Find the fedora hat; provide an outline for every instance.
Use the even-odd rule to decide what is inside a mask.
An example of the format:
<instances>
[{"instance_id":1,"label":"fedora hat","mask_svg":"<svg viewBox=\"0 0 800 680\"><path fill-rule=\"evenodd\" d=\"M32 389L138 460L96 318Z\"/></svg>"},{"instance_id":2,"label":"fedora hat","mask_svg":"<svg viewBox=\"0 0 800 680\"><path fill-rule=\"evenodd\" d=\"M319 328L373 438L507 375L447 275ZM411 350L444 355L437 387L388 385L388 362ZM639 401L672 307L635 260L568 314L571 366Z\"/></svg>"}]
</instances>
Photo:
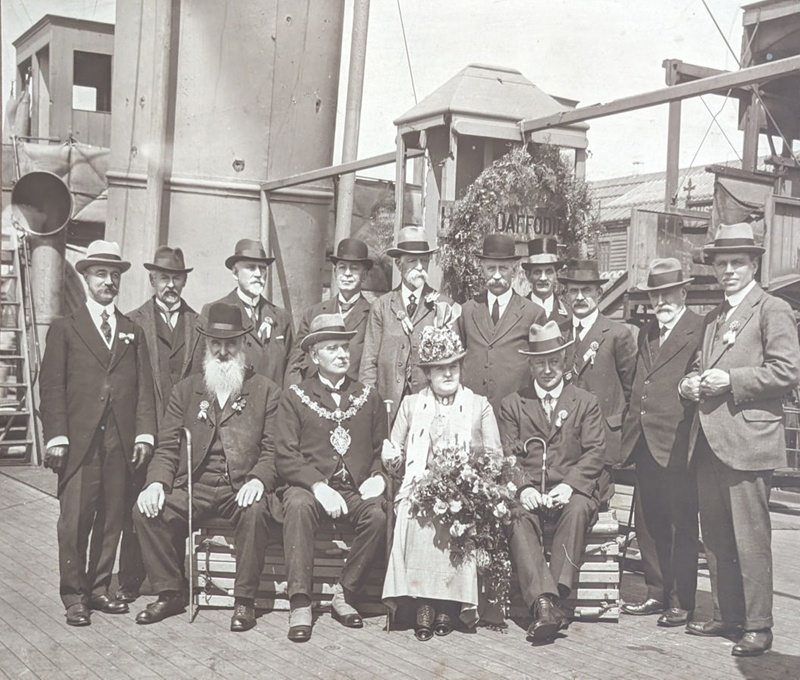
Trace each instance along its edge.
<instances>
[{"instance_id":1,"label":"fedora hat","mask_svg":"<svg viewBox=\"0 0 800 680\"><path fill-rule=\"evenodd\" d=\"M75 268L80 274L89 267L97 265L115 266L121 272L127 271L131 266L130 262L125 261L121 258L119 245L117 243L103 240L97 240L90 243L87 248L85 256L74 264Z\"/></svg>"},{"instance_id":2,"label":"fedora hat","mask_svg":"<svg viewBox=\"0 0 800 680\"><path fill-rule=\"evenodd\" d=\"M713 243L705 246L703 250L706 257L717 254L743 252L761 256L766 250L755 243L752 227L748 222L729 225L720 224Z\"/></svg>"},{"instance_id":3,"label":"fedora hat","mask_svg":"<svg viewBox=\"0 0 800 680\"><path fill-rule=\"evenodd\" d=\"M162 271L176 273L190 273L194 268L187 268L185 264L183 252L181 248L172 248L166 245L158 247L155 252L152 263L145 262L143 265L148 271Z\"/></svg>"},{"instance_id":4,"label":"fedora hat","mask_svg":"<svg viewBox=\"0 0 800 680\"><path fill-rule=\"evenodd\" d=\"M439 248L431 248L427 239L425 231L422 227L414 226L404 226L398 233L396 246L387 250L386 254L391 257L397 257L405 254L420 255L431 254L437 252Z\"/></svg>"},{"instance_id":5,"label":"fedora hat","mask_svg":"<svg viewBox=\"0 0 800 680\"><path fill-rule=\"evenodd\" d=\"M503 234L487 234L484 239L483 243L482 252L476 256L481 259L518 260L522 256L516 254L516 246L515 239L511 236Z\"/></svg>"},{"instance_id":6,"label":"fedora hat","mask_svg":"<svg viewBox=\"0 0 800 680\"><path fill-rule=\"evenodd\" d=\"M600 285L607 283L609 279L600 277L596 260L570 260L566 266L566 270L558 276L558 280L563 283L588 283Z\"/></svg>"},{"instance_id":7,"label":"fedora hat","mask_svg":"<svg viewBox=\"0 0 800 680\"><path fill-rule=\"evenodd\" d=\"M690 283L695 279L692 277L684 277L680 261L676 258L655 258L650 263L647 282L638 286L638 289L642 291L650 291L663 290Z\"/></svg>"},{"instance_id":8,"label":"fedora hat","mask_svg":"<svg viewBox=\"0 0 800 680\"><path fill-rule=\"evenodd\" d=\"M559 325L553 320L552 320L543 325L533 323L529 329L528 350L518 350L519 353L526 355L536 356L549 354L557 352L573 344L573 340L564 340Z\"/></svg>"},{"instance_id":9,"label":"fedora hat","mask_svg":"<svg viewBox=\"0 0 800 680\"><path fill-rule=\"evenodd\" d=\"M201 321L197 329L199 333L205 336L220 339L231 339L239 337L250 331L250 326L243 326L242 309L236 305L232 305L222 302L217 302L210 305L207 319Z\"/></svg>"},{"instance_id":10,"label":"fedora hat","mask_svg":"<svg viewBox=\"0 0 800 680\"><path fill-rule=\"evenodd\" d=\"M233 265L237 262L243 260L249 260L263 263L268 266L274 261L275 257L268 257L264 248L260 241L248 239L241 239L236 244L234 254L228 257L225 262L226 268L233 269Z\"/></svg>"},{"instance_id":11,"label":"fedora hat","mask_svg":"<svg viewBox=\"0 0 800 680\"><path fill-rule=\"evenodd\" d=\"M316 343L327 340L349 340L357 334L357 331L350 331L346 330L343 315L336 313L332 314L321 314L315 317L311 322L308 334L301 341L301 349L306 352Z\"/></svg>"},{"instance_id":12,"label":"fedora hat","mask_svg":"<svg viewBox=\"0 0 800 680\"><path fill-rule=\"evenodd\" d=\"M538 237L528 241L528 259L522 263L522 267L527 270L536 266L547 265L551 265L556 269L562 268L565 262L558 257L558 243L556 238L552 237Z\"/></svg>"},{"instance_id":13,"label":"fedora hat","mask_svg":"<svg viewBox=\"0 0 800 680\"><path fill-rule=\"evenodd\" d=\"M355 238L345 238L339 242L335 255L331 254L328 258L335 266L339 261L358 263L363 264L367 269L371 269L374 263L369 257L367 244L360 240Z\"/></svg>"},{"instance_id":14,"label":"fedora hat","mask_svg":"<svg viewBox=\"0 0 800 680\"><path fill-rule=\"evenodd\" d=\"M419 361L417 366L424 367L430 367L440 365L449 365L463 358L466 354L458 334L447 326L442 327L428 326L423 329L420 340L418 350Z\"/></svg>"}]
</instances>

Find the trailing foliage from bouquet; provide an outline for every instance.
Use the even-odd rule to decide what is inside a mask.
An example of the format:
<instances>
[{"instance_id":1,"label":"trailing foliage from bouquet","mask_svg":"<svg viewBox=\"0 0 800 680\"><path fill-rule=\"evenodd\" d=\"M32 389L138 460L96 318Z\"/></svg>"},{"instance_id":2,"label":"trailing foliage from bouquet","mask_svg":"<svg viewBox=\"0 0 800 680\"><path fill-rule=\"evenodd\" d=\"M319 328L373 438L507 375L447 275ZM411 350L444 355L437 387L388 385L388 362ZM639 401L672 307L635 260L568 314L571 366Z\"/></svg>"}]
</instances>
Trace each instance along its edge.
<instances>
[{"instance_id":1,"label":"trailing foliage from bouquet","mask_svg":"<svg viewBox=\"0 0 800 680\"><path fill-rule=\"evenodd\" d=\"M506 530L511 521L511 512L516 496L516 487L512 481L512 472L515 460L513 456L506 456L501 452L474 448L458 443L451 445L435 447L424 476L414 482L410 494L411 512L417 517L435 521L448 529L450 536L450 559L456 566L473 559L483 578L490 600L507 609L509 598L511 565Z\"/></svg>"}]
</instances>

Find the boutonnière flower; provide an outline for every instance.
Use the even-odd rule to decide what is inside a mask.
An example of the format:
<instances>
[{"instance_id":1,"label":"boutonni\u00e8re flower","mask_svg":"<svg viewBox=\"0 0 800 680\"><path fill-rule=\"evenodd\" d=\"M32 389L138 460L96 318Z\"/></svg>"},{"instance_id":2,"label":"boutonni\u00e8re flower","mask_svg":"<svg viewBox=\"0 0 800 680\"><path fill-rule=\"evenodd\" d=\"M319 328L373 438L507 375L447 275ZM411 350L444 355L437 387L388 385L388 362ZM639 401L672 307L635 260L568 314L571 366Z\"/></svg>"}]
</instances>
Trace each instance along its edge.
<instances>
[{"instance_id":1,"label":"boutonni\u00e8re flower","mask_svg":"<svg viewBox=\"0 0 800 680\"><path fill-rule=\"evenodd\" d=\"M413 331L413 324L404 310L396 310L396 318L400 321L404 331L410 336Z\"/></svg>"},{"instance_id":2,"label":"boutonni\u00e8re flower","mask_svg":"<svg viewBox=\"0 0 800 680\"><path fill-rule=\"evenodd\" d=\"M437 291L433 291L429 293L424 297L424 303L428 308L432 308L434 304L438 299L441 294Z\"/></svg>"},{"instance_id":3,"label":"boutonni\u00e8re flower","mask_svg":"<svg viewBox=\"0 0 800 680\"><path fill-rule=\"evenodd\" d=\"M134 341L135 337L134 333L127 333L122 332L118 333L118 339L119 339L125 342L125 344L129 344Z\"/></svg>"},{"instance_id":4,"label":"boutonni\u00e8re flower","mask_svg":"<svg viewBox=\"0 0 800 680\"><path fill-rule=\"evenodd\" d=\"M733 320L729 325L728 331L723 335L723 342L726 346L730 346L734 344L736 338L736 334L740 326L740 322L737 320Z\"/></svg>"},{"instance_id":5,"label":"boutonni\u00e8re flower","mask_svg":"<svg viewBox=\"0 0 800 680\"><path fill-rule=\"evenodd\" d=\"M242 412L246 405L246 400L242 396L238 396L231 406L232 410L238 413Z\"/></svg>"},{"instance_id":6,"label":"boutonni\u00e8re flower","mask_svg":"<svg viewBox=\"0 0 800 680\"><path fill-rule=\"evenodd\" d=\"M199 405L199 410L197 418L201 421L205 421L208 419L207 412L210 406L209 402L206 400L202 400Z\"/></svg>"},{"instance_id":7,"label":"boutonni\u00e8re flower","mask_svg":"<svg viewBox=\"0 0 800 680\"><path fill-rule=\"evenodd\" d=\"M257 333L262 337L266 339L270 339L272 332L272 328L275 324L275 320L270 317L266 317L262 322Z\"/></svg>"},{"instance_id":8,"label":"boutonni\u00e8re flower","mask_svg":"<svg viewBox=\"0 0 800 680\"><path fill-rule=\"evenodd\" d=\"M594 366L595 360L596 355L599 348L599 344L595 341L590 344L589 348L582 358L584 363L588 361L590 362L591 366Z\"/></svg>"},{"instance_id":9,"label":"boutonni\u00e8re flower","mask_svg":"<svg viewBox=\"0 0 800 680\"><path fill-rule=\"evenodd\" d=\"M556 428L560 428L563 424L565 420L568 416L568 412L562 408L557 414L555 425Z\"/></svg>"}]
</instances>

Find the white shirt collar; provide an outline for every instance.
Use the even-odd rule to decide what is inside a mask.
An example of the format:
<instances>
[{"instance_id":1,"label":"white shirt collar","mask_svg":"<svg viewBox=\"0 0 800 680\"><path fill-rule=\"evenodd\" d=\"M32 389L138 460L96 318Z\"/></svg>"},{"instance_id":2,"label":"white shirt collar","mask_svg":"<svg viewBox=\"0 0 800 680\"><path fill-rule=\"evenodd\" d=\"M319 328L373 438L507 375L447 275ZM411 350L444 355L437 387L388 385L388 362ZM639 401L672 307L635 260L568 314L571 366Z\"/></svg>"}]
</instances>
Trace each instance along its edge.
<instances>
[{"instance_id":1,"label":"white shirt collar","mask_svg":"<svg viewBox=\"0 0 800 680\"><path fill-rule=\"evenodd\" d=\"M729 296L726 296L726 299L730 305L731 309L738 307L747 295L756 285L755 279L745 287L741 290Z\"/></svg>"},{"instance_id":2,"label":"white shirt collar","mask_svg":"<svg viewBox=\"0 0 800 680\"><path fill-rule=\"evenodd\" d=\"M358 301L361 296L360 290L352 296L349 301L344 299L341 293L338 293L337 298L338 296L338 301L344 304L353 304Z\"/></svg>"},{"instance_id":3,"label":"white shirt collar","mask_svg":"<svg viewBox=\"0 0 800 680\"><path fill-rule=\"evenodd\" d=\"M257 296L256 298L252 298L243 292L240 287L236 287L236 292L240 300L248 307L254 307L258 305L260 301L261 296Z\"/></svg>"},{"instance_id":4,"label":"white shirt collar","mask_svg":"<svg viewBox=\"0 0 800 680\"><path fill-rule=\"evenodd\" d=\"M659 321L659 329L665 326L668 332L672 330L675 327L686 310L686 308L684 305L672 320L668 323L662 324Z\"/></svg>"},{"instance_id":5,"label":"white shirt collar","mask_svg":"<svg viewBox=\"0 0 800 680\"><path fill-rule=\"evenodd\" d=\"M113 317L115 313L115 307L114 302L104 306L97 302L91 298L87 298L86 305L92 317L100 317L103 311L106 311L109 315L109 317Z\"/></svg>"},{"instance_id":6,"label":"white shirt collar","mask_svg":"<svg viewBox=\"0 0 800 680\"><path fill-rule=\"evenodd\" d=\"M408 289L404 282L401 286L401 294L404 305L407 307L409 303L409 298L412 293L415 295L416 304L419 305L422 303L422 293L424 288L424 284L416 289L412 291Z\"/></svg>"},{"instance_id":7,"label":"white shirt collar","mask_svg":"<svg viewBox=\"0 0 800 680\"><path fill-rule=\"evenodd\" d=\"M531 298L533 302L544 308L549 317L553 312L554 307L555 295L551 294L547 299L542 299L535 295L535 293L531 293Z\"/></svg>"},{"instance_id":8,"label":"white shirt collar","mask_svg":"<svg viewBox=\"0 0 800 680\"><path fill-rule=\"evenodd\" d=\"M556 401L558 400L563 390L564 384L563 378L554 389L550 390L546 390L540 386L538 382L534 380L534 388L538 398L543 401L548 393L552 398Z\"/></svg>"},{"instance_id":9,"label":"white shirt collar","mask_svg":"<svg viewBox=\"0 0 800 680\"><path fill-rule=\"evenodd\" d=\"M339 391L343 385L345 380L346 376L342 376L342 377L335 385L329 380L318 373L319 380L325 385L332 389Z\"/></svg>"},{"instance_id":10,"label":"white shirt collar","mask_svg":"<svg viewBox=\"0 0 800 680\"><path fill-rule=\"evenodd\" d=\"M154 300L157 306L163 311L170 314L178 312L181 306L182 300L179 300L176 304L171 307L169 307L158 298L159 297L154 297Z\"/></svg>"},{"instance_id":11,"label":"white shirt collar","mask_svg":"<svg viewBox=\"0 0 800 680\"><path fill-rule=\"evenodd\" d=\"M498 296L495 295L489 291L487 291L487 299L490 310L493 305L495 300L497 300L501 309L505 308L509 302L513 293L513 288L509 288L506 292Z\"/></svg>"},{"instance_id":12,"label":"white shirt collar","mask_svg":"<svg viewBox=\"0 0 800 680\"><path fill-rule=\"evenodd\" d=\"M573 327L576 328L580 324L583 330L584 334L593 326L597 319L599 315L599 311L596 307L594 311L587 316L583 318L579 318L573 315Z\"/></svg>"}]
</instances>

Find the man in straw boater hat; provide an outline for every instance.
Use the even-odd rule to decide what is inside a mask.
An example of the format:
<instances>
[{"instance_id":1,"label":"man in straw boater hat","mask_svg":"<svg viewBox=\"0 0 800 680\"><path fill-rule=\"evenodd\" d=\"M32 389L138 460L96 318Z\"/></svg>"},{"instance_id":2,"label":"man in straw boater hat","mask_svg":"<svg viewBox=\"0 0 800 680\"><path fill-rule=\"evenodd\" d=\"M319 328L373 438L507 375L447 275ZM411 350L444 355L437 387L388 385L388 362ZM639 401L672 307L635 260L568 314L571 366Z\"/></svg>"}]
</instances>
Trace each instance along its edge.
<instances>
[{"instance_id":1,"label":"man in straw boater hat","mask_svg":"<svg viewBox=\"0 0 800 680\"><path fill-rule=\"evenodd\" d=\"M236 577L234 587L235 605L229 629L238 633L256 626L254 610L269 532L268 518L281 519L280 503L275 495L276 484L274 431L280 391L272 380L254 373L246 366L243 341L249 329L238 306L214 302L198 330L206 339L202 371L185 378L175 387L159 431L158 448L147 470L146 484L137 501L134 520L149 581L159 598L136 616L137 624L152 624L184 611L185 602L182 546L188 534L188 474L192 474L192 506L196 518L220 516L235 524ZM190 431L192 444L192 468L189 472L181 434L184 427Z\"/></svg>"},{"instance_id":2,"label":"man in straw boater hat","mask_svg":"<svg viewBox=\"0 0 800 680\"><path fill-rule=\"evenodd\" d=\"M556 322L551 320L543 326L534 323L530 328L528 349L519 351L529 358L532 384L506 397L501 404L498 423L504 445L516 455L519 506L514 510L509 531L509 543L511 559L518 577L523 597L534 619L528 629L528 638L535 642L550 642L560 630L568 625L568 619L558 603L574 591L585 546L585 533L596 520L600 501L598 483L604 460L604 430L601 411L596 396L564 381L565 355L573 341L564 339ZM542 544L543 530L546 523L555 524L550 566L546 562Z\"/></svg>"},{"instance_id":3,"label":"man in straw boater hat","mask_svg":"<svg viewBox=\"0 0 800 680\"><path fill-rule=\"evenodd\" d=\"M101 240L90 243L85 256L74 265L86 282L87 302L72 314L54 321L48 331L40 378L41 411L45 445L44 465L57 472L60 513L57 530L59 547L60 592L69 626L90 626L90 609L112 614L126 613L129 605L109 595L108 591L124 520L131 507L125 503L128 482L135 469L146 464L152 453L156 429L151 365L143 330L114 307L122 275L131 265L121 258L118 244Z\"/></svg>"},{"instance_id":4,"label":"man in straw boater hat","mask_svg":"<svg viewBox=\"0 0 800 680\"><path fill-rule=\"evenodd\" d=\"M268 256L260 241L242 238L236 244L234 254L226 258L225 265L231 271L237 287L218 301L237 306L244 312L249 322L249 330L243 339L245 355L248 363L256 373L268 377L280 387L283 381L293 340L292 321L286 311L268 301L262 294L265 288L267 268L276 259ZM204 318L208 318L209 305L205 305L202 312Z\"/></svg>"},{"instance_id":5,"label":"man in straw boater hat","mask_svg":"<svg viewBox=\"0 0 800 680\"><path fill-rule=\"evenodd\" d=\"M418 347L423 327L433 325L437 318L437 302L452 304L452 300L427 284L430 256L439 249L430 247L423 227L405 226L399 232L396 246L386 252L393 259L401 274L401 284L374 302L369 315L359 376L360 382L375 386L383 397L392 401L391 419L393 419L404 395L419 392L427 383L418 363Z\"/></svg>"},{"instance_id":6,"label":"man in straw boater hat","mask_svg":"<svg viewBox=\"0 0 800 680\"><path fill-rule=\"evenodd\" d=\"M602 502L607 502L614 493L610 469L620 464L621 427L624 413L630 398L636 361L636 345L633 334L625 324L610 319L600 313L598 307L602 294L602 286L609 280L600 276L596 260L571 260L557 278L564 284L573 315L570 331L574 343L566 358L567 379L577 386L590 392L598 398L604 418L606 466L600 481Z\"/></svg>"},{"instance_id":7,"label":"man in straw boater hat","mask_svg":"<svg viewBox=\"0 0 800 680\"><path fill-rule=\"evenodd\" d=\"M702 336L702 318L686 308L687 288L693 279L684 275L680 261L674 258L656 258L650 264L647 281L638 288L647 292L654 316L640 331L636 367L629 409L623 423L621 450L623 465L635 463L637 495L635 509L636 535L641 552L647 592L643 601L622 604L622 613L634 615L660 614L657 625L671 627L686 625L694 610L697 581L698 537L698 506L696 476L688 467L689 431L695 409L694 403L679 396L677 385L694 364Z\"/></svg>"},{"instance_id":8,"label":"man in straw boater hat","mask_svg":"<svg viewBox=\"0 0 800 680\"><path fill-rule=\"evenodd\" d=\"M567 329L571 316L571 312L562 299L556 295L557 275L559 271L566 263L558 256L558 243L556 238L547 236L533 238L528 243L528 259L521 264L532 288L528 298L545 311L546 320L555 320L563 330Z\"/></svg>"},{"instance_id":9,"label":"man in straw boater hat","mask_svg":"<svg viewBox=\"0 0 800 680\"><path fill-rule=\"evenodd\" d=\"M350 367L348 373L352 380L357 380L359 372L368 317L371 304L360 291L374 263L369 257L367 244L356 238L346 238L339 243L335 254L327 258L333 263L337 289L335 296L311 306L304 314L298 327L298 337L302 338L307 334L312 320L320 314L338 313L343 316L347 330L357 331L350 342ZM299 346L294 346L291 353L285 384L297 384L314 373L316 368L307 355Z\"/></svg>"},{"instance_id":10,"label":"man in straw boater hat","mask_svg":"<svg viewBox=\"0 0 800 680\"><path fill-rule=\"evenodd\" d=\"M145 262L143 266L149 271L149 280L154 295L139 307L128 314L129 318L143 329L149 352L154 383L157 426L165 413L173 386L194 371L203 357L195 357L195 350L200 336L196 329L197 313L180 297L192 268L186 267L182 250L164 245L156 249L152 262ZM119 601L132 602L137 599L145 574L138 542L132 526L132 515L128 513L122 536L119 561L119 587L116 596ZM132 477L128 506L133 508L144 483L145 468L140 467Z\"/></svg>"},{"instance_id":11,"label":"man in straw boater hat","mask_svg":"<svg viewBox=\"0 0 800 680\"><path fill-rule=\"evenodd\" d=\"M714 242L704 250L725 295L723 302L705 316L700 354L694 369L679 383L682 396L698 403L690 434L690 460L697 472L700 518L711 580L713 613L711 621L690 621L687 626L688 633L704 636L735 636L739 639L732 649L733 656L756 656L771 648L772 641L772 567L769 501L772 470L786 465L782 399L800 381L800 354L794 315L789 304L762 291L755 278L764 248L755 243L750 224L720 225Z\"/></svg>"},{"instance_id":12,"label":"man in straw boater hat","mask_svg":"<svg viewBox=\"0 0 800 680\"><path fill-rule=\"evenodd\" d=\"M466 349L462 383L478 394L487 397L496 412L499 407L501 399L530 383L526 358L517 351L527 347L529 329L532 323L544 323L544 312L511 288L520 258L515 251L516 245L513 237L505 234L489 234L484 239L482 250L478 255L486 289L475 298L466 302L456 323L456 328Z\"/></svg>"},{"instance_id":13,"label":"man in straw boater hat","mask_svg":"<svg viewBox=\"0 0 800 680\"><path fill-rule=\"evenodd\" d=\"M290 603L289 639L298 642L310 640L312 629L312 579L315 535L320 519L326 515L334 520L350 522L355 530L355 537L331 602L332 617L347 627L360 628L364 625L355 605L356 593L361 589L384 536L386 521L383 500L385 486L380 457L384 440L387 436L387 418L383 403L376 389L349 378L349 343L357 331L347 330L341 314L323 314L312 320L308 333L300 343L318 370L314 375L284 391L279 408L276 463L278 474L288 485L283 494L284 521L283 534Z\"/></svg>"}]
</instances>

